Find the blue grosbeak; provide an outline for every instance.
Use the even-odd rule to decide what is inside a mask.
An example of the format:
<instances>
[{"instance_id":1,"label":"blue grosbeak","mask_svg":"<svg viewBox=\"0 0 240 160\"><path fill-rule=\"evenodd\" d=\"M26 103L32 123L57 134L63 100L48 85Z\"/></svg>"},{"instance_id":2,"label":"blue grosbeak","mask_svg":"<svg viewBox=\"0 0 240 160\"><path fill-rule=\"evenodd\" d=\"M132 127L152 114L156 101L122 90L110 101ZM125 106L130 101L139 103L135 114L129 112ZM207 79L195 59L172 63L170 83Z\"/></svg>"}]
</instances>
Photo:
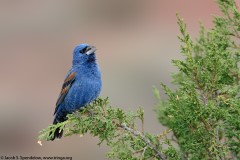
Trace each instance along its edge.
<instances>
[{"instance_id":1,"label":"blue grosbeak","mask_svg":"<svg viewBox=\"0 0 240 160\"><path fill-rule=\"evenodd\" d=\"M81 44L76 46L74 50L73 55L72 67L68 73L64 81L60 94L56 103L56 106L54 114L55 116L53 123L54 124L67 120L66 115L72 113L90 103L97 98L100 93L102 84L101 79L101 73L98 66L96 62L96 56L95 54L96 48L87 44ZM53 140L56 138L61 138L63 134L63 130L57 128L54 133L54 135L51 140Z\"/></svg>"}]
</instances>

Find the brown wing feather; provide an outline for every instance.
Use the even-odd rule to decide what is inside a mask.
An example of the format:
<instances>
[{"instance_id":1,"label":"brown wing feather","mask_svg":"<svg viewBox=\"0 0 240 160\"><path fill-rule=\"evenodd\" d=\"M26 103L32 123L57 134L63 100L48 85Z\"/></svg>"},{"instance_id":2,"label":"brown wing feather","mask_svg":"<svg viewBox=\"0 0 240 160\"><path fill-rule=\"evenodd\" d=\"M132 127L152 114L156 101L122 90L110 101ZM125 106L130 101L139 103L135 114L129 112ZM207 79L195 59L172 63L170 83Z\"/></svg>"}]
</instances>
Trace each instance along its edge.
<instances>
[{"instance_id":1,"label":"brown wing feather","mask_svg":"<svg viewBox=\"0 0 240 160\"><path fill-rule=\"evenodd\" d=\"M63 101L65 97L72 85L75 79L76 73L77 72L73 72L66 77L62 86L62 88L57 101L56 104L56 106L54 114L57 112L59 106Z\"/></svg>"}]
</instances>

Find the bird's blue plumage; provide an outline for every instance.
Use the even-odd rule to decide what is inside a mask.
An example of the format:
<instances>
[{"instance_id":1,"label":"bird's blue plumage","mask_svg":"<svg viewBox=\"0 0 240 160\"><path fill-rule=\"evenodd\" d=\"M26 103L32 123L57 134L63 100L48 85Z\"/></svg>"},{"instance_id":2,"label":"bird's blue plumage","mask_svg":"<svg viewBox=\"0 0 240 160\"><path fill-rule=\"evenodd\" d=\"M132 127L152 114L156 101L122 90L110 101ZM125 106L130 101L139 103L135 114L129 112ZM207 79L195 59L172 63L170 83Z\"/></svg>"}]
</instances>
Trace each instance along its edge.
<instances>
[{"instance_id":1,"label":"bird's blue plumage","mask_svg":"<svg viewBox=\"0 0 240 160\"><path fill-rule=\"evenodd\" d=\"M73 56L72 67L69 71L65 79L58 99L56 105L54 122L52 123L54 124L65 121L67 119L66 116L67 114L72 113L90 103L98 97L100 93L102 84L101 79L101 73L97 64L96 59L95 51L96 51L95 47L91 46L87 44L80 44L74 49ZM61 138L63 132L58 129L54 132L54 137L50 140L54 140L56 138Z\"/></svg>"}]
</instances>

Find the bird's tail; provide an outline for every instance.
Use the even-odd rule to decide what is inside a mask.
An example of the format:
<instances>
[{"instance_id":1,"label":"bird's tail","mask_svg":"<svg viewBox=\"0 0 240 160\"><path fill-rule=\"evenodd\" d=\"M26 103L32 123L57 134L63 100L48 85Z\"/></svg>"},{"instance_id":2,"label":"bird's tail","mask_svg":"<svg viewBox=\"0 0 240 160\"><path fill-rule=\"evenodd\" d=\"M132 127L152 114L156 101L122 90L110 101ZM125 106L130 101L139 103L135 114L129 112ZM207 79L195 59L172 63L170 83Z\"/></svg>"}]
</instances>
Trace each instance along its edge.
<instances>
[{"instance_id":1,"label":"bird's tail","mask_svg":"<svg viewBox=\"0 0 240 160\"><path fill-rule=\"evenodd\" d=\"M63 130L62 129L61 130L59 126L55 131L52 138L50 140L52 141L56 138L60 139L61 138L63 134ZM57 124L59 121L58 122L56 118L58 117L55 117L53 123L53 124ZM53 132L50 132L50 136L52 133Z\"/></svg>"}]
</instances>

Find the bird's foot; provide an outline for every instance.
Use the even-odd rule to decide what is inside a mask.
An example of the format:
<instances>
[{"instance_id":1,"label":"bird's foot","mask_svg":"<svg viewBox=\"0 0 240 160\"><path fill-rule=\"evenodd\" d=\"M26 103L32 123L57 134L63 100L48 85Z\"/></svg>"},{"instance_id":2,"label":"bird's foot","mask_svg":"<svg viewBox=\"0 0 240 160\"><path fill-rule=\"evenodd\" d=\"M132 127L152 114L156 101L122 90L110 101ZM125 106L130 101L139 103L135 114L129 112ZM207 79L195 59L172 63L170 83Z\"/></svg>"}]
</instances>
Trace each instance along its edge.
<instances>
[{"instance_id":1,"label":"bird's foot","mask_svg":"<svg viewBox=\"0 0 240 160\"><path fill-rule=\"evenodd\" d=\"M77 112L73 112L74 116L78 118L80 118L80 114L76 111Z\"/></svg>"}]
</instances>

